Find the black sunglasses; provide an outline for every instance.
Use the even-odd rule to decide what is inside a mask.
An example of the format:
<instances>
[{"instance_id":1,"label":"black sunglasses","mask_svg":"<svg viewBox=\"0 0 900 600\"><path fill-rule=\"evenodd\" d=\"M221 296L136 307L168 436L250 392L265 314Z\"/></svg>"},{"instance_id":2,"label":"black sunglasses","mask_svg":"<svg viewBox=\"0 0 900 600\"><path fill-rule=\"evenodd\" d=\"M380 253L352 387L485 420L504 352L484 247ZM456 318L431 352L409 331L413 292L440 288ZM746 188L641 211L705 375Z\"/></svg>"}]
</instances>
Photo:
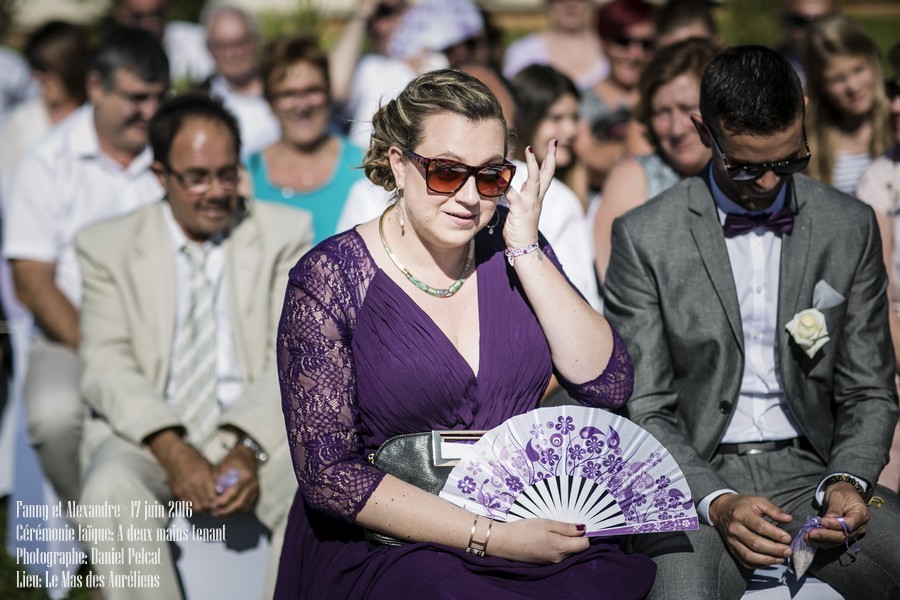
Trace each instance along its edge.
<instances>
[{"instance_id":1,"label":"black sunglasses","mask_svg":"<svg viewBox=\"0 0 900 600\"><path fill-rule=\"evenodd\" d=\"M733 181L738 182L754 181L768 171L772 171L775 175L782 176L792 175L805 169L811 158L811 153L804 125L803 136L806 152L806 156L769 163L747 163L739 165L730 165L728 160L711 129L707 128L714 145L722 160L727 174Z\"/></svg>"},{"instance_id":2,"label":"black sunglasses","mask_svg":"<svg viewBox=\"0 0 900 600\"><path fill-rule=\"evenodd\" d=\"M830 13L815 15L807 15L796 13L789 13L784 16L784 20L787 25L793 28L804 28L809 26L825 17L829 16Z\"/></svg>"},{"instance_id":3,"label":"black sunglasses","mask_svg":"<svg viewBox=\"0 0 900 600\"><path fill-rule=\"evenodd\" d=\"M612 39L612 42L616 45L623 48L628 48L633 45L638 45L645 51L649 51L653 50L655 43L653 39L649 38L636 38L625 36L620 36Z\"/></svg>"},{"instance_id":4,"label":"black sunglasses","mask_svg":"<svg viewBox=\"0 0 900 600\"><path fill-rule=\"evenodd\" d=\"M900 93L900 82L896 79L885 79L885 91L887 96L889 100L893 101Z\"/></svg>"},{"instance_id":5,"label":"black sunglasses","mask_svg":"<svg viewBox=\"0 0 900 600\"><path fill-rule=\"evenodd\" d=\"M370 22L376 20L393 16L398 13L402 8L398 5L394 5L382 3L379 3L370 18Z\"/></svg>"},{"instance_id":6,"label":"black sunglasses","mask_svg":"<svg viewBox=\"0 0 900 600\"><path fill-rule=\"evenodd\" d=\"M474 176L478 193L486 197L498 197L506 193L509 188L516 169L515 165L507 161L497 164L491 164L473 167L453 160L436 158L426 158L406 148L401 148L405 155L411 160L422 166L427 189L438 194L453 194L461 189L470 176Z\"/></svg>"}]
</instances>

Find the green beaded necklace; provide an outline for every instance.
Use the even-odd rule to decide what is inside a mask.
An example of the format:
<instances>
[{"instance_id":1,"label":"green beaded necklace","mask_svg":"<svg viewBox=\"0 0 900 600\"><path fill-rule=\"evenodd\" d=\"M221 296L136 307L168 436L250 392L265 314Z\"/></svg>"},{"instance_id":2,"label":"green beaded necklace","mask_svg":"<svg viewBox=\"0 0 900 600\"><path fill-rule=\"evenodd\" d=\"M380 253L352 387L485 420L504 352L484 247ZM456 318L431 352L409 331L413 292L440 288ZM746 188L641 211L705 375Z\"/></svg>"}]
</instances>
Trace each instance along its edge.
<instances>
[{"instance_id":1,"label":"green beaded necklace","mask_svg":"<svg viewBox=\"0 0 900 600\"><path fill-rule=\"evenodd\" d=\"M400 262L388 245L385 238L383 230L383 223L386 215L392 207L390 207L384 211L379 220L379 233L380 239L387 254L393 263L406 277L411 283L421 290L432 296L443 298L447 298L452 296L459 290L470 274L474 261L475 239L471 239L468 245L468 249L467 256L460 277L456 280L446 289L435 288L426 284L417 278L404 266Z\"/></svg>"}]
</instances>

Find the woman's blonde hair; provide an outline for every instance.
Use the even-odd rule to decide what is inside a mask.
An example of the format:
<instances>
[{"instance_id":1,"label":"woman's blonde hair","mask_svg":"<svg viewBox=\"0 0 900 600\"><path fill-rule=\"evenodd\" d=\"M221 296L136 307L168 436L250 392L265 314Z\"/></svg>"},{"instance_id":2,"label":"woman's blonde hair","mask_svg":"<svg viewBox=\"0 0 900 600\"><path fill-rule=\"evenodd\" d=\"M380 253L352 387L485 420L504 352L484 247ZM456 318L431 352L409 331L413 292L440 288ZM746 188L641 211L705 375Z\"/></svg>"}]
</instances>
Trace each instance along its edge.
<instances>
[{"instance_id":1,"label":"woman's blonde hair","mask_svg":"<svg viewBox=\"0 0 900 600\"><path fill-rule=\"evenodd\" d=\"M892 142L892 135L889 126L889 104L882 84L883 78L878 47L856 22L844 15L836 14L818 20L810 27L806 54L807 94L809 98L806 121L808 137L813 156L806 173L827 183L831 184L836 158L841 114L824 96L824 72L830 61L837 57L864 57L873 73L873 105L869 118L872 128L872 134L869 146L869 156L874 157L881 155Z\"/></svg>"},{"instance_id":2,"label":"woman's blonde hair","mask_svg":"<svg viewBox=\"0 0 900 600\"><path fill-rule=\"evenodd\" d=\"M387 154L391 146L414 150L421 142L424 136L423 124L427 117L439 113L455 114L475 123L492 120L499 121L504 135L504 155L508 144L508 132L500 105L493 93L477 79L463 72L446 69L428 72L411 81L396 99L392 100L377 111L372 120L373 128L370 145L363 162L364 173L372 182L388 191L395 191L396 185Z\"/></svg>"}]
</instances>

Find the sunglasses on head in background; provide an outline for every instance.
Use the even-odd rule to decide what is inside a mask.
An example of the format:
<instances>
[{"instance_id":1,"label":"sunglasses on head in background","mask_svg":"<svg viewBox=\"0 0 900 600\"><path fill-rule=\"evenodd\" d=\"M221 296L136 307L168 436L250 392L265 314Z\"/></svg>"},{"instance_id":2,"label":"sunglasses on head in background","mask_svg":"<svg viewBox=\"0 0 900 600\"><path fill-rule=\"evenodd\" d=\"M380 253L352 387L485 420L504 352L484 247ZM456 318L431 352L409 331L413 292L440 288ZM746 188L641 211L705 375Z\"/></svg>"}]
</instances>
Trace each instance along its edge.
<instances>
[{"instance_id":1,"label":"sunglasses on head in background","mask_svg":"<svg viewBox=\"0 0 900 600\"><path fill-rule=\"evenodd\" d=\"M640 46L642 50L649 52L654 49L655 43L653 39L649 38L636 38L625 36L620 36L612 38L613 44L622 48L629 48L634 45Z\"/></svg>"},{"instance_id":2,"label":"sunglasses on head in background","mask_svg":"<svg viewBox=\"0 0 900 600\"><path fill-rule=\"evenodd\" d=\"M470 176L474 176L478 193L486 197L498 197L506 193L509 188L516 169L515 165L507 161L500 163L474 167L453 160L436 158L426 158L406 148L401 148L405 155L412 161L423 167L426 188L437 194L454 194L462 188Z\"/></svg>"}]
</instances>

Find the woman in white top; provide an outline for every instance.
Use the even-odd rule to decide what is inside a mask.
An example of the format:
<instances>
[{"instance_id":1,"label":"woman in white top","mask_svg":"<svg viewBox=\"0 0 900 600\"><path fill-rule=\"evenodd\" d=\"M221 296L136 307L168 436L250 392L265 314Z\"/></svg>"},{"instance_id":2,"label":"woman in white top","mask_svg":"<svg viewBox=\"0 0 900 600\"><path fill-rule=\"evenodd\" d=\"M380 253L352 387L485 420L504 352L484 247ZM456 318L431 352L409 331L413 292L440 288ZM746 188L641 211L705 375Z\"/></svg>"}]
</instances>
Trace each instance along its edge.
<instances>
[{"instance_id":1,"label":"woman in white top","mask_svg":"<svg viewBox=\"0 0 900 600\"><path fill-rule=\"evenodd\" d=\"M32 78L40 87L40 95L17 106L0 130L0 201L0 224L8 196L8 192L15 166L27 149L42 137L54 126L68 116L86 100L85 84L88 54L87 35L83 28L63 21L49 21L32 33L25 45L24 54L31 68ZM15 297L7 263L0 255L0 298L9 321L22 321L28 319L28 314Z\"/></svg>"},{"instance_id":2,"label":"woman in white top","mask_svg":"<svg viewBox=\"0 0 900 600\"><path fill-rule=\"evenodd\" d=\"M871 38L849 17L842 15L832 15L821 19L810 25L806 66L808 103L806 125L812 157L807 173L847 193L853 194L860 177L876 156L880 156L891 143L891 133L888 124L888 103L883 87L878 48Z\"/></svg>"},{"instance_id":3,"label":"woman in white top","mask_svg":"<svg viewBox=\"0 0 900 600\"><path fill-rule=\"evenodd\" d=\"M890 51L890 57L895 69L895 78L886 82L886 90L890 105L890 120L894 143L885 154L875 160L862 176L857 189L857 196L874 209L881 233L884 257L889 279L890 319L891 335L897 360L897 372L900 376L900 225L897 221L900 216L900 42ZM877 482L895 491L900 491L900 422L898 422L891 451L890 460Z\"/></svg>"},{"instance_id":4,"label":"woman in white top","mask_svg":"<svg viewBox=\"0 0 900 600\"><path fill-rule=\"evenodd\" d=\"M601 302L592 267L592 253L588 232L584 222L587 188L584 171L572 150L577 130L579 103L579 93L573 82L562 73L546 65L531 65L519 73L512 82L517 104L517 129L518 137L513 156L517 169L514 186L524 182L526 153L530 147L541 162L551 140L557 140L556 155L556 175L548 189L539 226L542 233L554 247L569 278L595 309L600 309Z\"/></svg>"},{"instance_id":5,"label":"woman in white top","mask_svg":"<svg viewBox=\"0 0 900 600\"><path fill-rule=\"evenodd\" d=\"M594 26L596 19L593 3L588 0L545 0L547 28L539 32L526 36L509 45L504 58L503 75L510 80L527 66L534 64L550 65L570 78L580 90L587 89L608 76L609 66Z\"/></svg>"}]
</instances>

